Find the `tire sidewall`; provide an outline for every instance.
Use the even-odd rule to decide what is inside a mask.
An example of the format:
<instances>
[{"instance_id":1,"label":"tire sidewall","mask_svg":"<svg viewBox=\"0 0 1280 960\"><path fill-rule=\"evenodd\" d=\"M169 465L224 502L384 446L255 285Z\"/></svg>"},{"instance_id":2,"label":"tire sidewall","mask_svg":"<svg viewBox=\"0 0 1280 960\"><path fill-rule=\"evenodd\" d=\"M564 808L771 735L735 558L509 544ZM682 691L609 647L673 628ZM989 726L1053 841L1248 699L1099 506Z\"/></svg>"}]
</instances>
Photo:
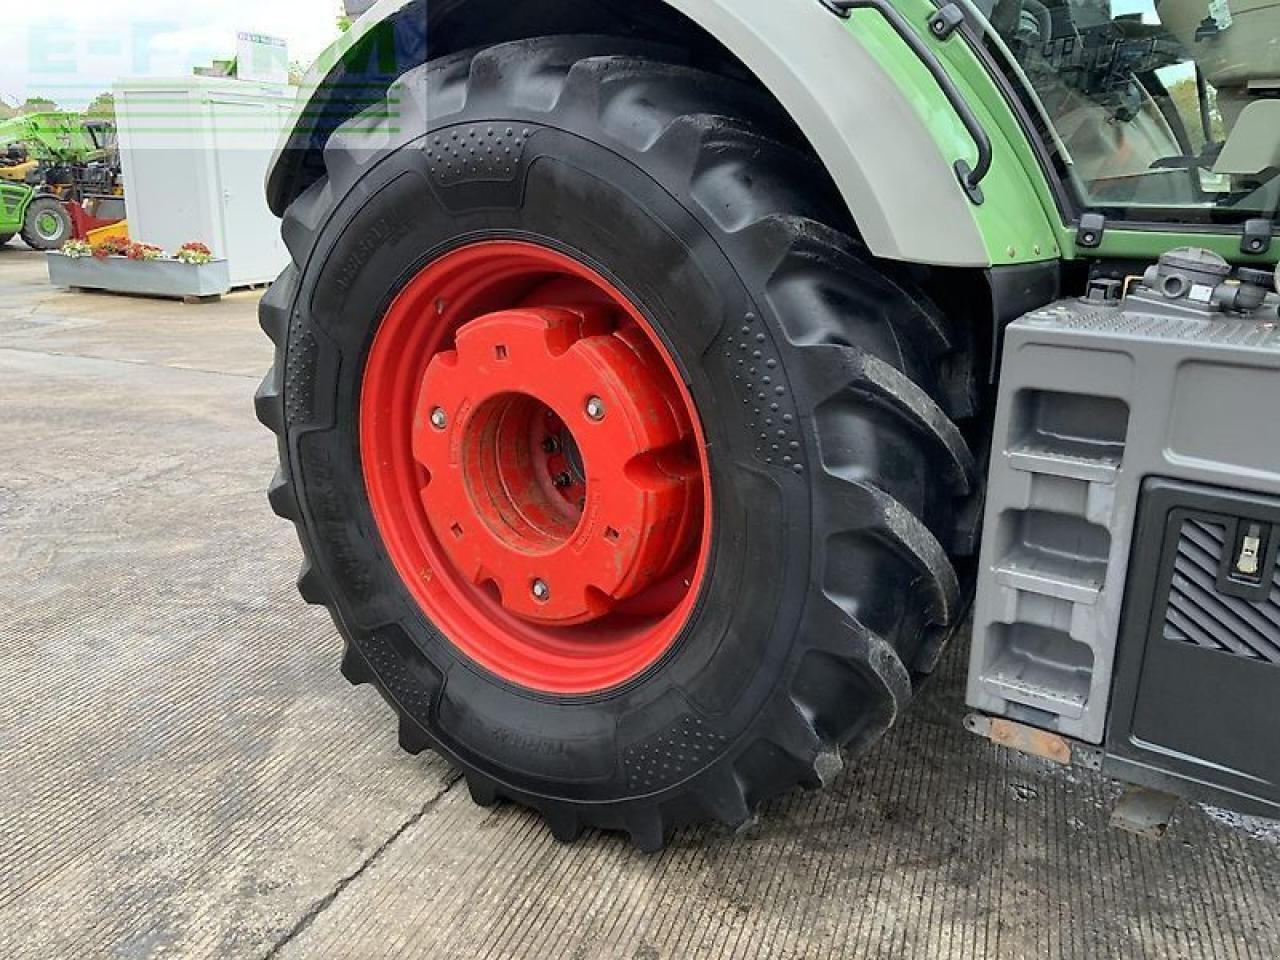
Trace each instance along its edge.
<instances>
[{"instance_id":1,"label":"tire sidewall","mask_svg":"<svg viewBox=\"0 0 1280 960\"><path fill-rule=\"evenodd\" d=\"M345 186L331 181L312 190L344 190L345 196L316 233L303 272L287 355L285 393L292 472L298 486L311 553L330 585L339 616L353 643L380 675L407 669L422 694L397 697L400 706L446 753L523 793L590 802L612 801L669 790L726 755L757 721L786 674L810 581L810 499L800 418L786 382L788 345L764 298L753 294L748 279L768 264L733 262L713 229L658 180L676 178L661 160L603 146L560 125L517 115L469 122L451 118L442 142L469 135L477 125L523 134L520 159L509 178L447 177L425 156L441 130L395 151ZM589 264L640 306L683 373L708 441L714 502L711 561L698 605L670 652L642 676L614 690L586 697L554 697L512 686L464 658L414 603L387 555L369 506L359 457L359 401L364 363L380 320L398 292L428 262L463 243L497 239L542 242ZM334 383L332 396L317 385Z\"/></svg>"},{"instance_id":2,"label":"tire sidewall","mask_svg":"<svg viewBox=\"0 0 1280 960\"><path fill-rule=\"evenodd\" d=\"M50 198L38 198L33 200L27 216L29 227L24 233L24 240L41 249L57 249L71 237L72 231L70 218L60 201L47 202ZM41 217L47 213L51 213L59 219L60 231L50 239L39 233L38 225Z\"/></svg>"}]
</instances>

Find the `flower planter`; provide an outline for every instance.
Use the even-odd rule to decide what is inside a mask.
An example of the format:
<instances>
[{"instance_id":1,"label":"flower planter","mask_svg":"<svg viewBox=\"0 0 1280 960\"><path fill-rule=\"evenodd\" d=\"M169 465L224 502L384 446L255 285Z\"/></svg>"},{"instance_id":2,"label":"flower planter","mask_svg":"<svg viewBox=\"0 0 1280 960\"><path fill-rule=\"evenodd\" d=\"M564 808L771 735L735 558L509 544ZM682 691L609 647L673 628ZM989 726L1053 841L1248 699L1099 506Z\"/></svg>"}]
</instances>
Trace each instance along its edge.
<instances>
[{"instance_id":1,"label":"flower planter","mask_svg":"<svg viewBox=\"0 0 1280 960\"><path fill-rule=\"evenodd\" d=\"M58 252L49 252L47 256L50 281L53 285L139 295L200 299L220 296L230 291L229 269L227 260L216 260L203 264L190 264L175 260L134 260L116 256L99 259L92 257L70 257Z\"/></svg>"}]
</instances>

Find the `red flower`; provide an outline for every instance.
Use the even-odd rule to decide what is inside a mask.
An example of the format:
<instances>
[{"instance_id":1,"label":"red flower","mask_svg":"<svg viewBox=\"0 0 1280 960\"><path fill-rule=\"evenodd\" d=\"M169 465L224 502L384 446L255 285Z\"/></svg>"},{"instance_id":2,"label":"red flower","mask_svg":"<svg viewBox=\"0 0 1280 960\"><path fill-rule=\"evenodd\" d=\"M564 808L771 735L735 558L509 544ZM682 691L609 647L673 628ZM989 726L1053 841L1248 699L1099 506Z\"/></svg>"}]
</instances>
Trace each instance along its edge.
<instances>
[{"instance_id":1,"label":"red flower","mask_svg":"<svg viewBox=\"0 0 1280 960\"><path fill-rule=\"evenodd\" d=\"M125 256L132 260L153 260L159 257L163 252L162 248L154 245L138 242L129 245Z\"/></svg>"},{"instance_id":2,"label":"red flower","mask_svg":"<svg viewBox=\"0 0 1280 960\"><path fill-rule=\"evenodd\" d=\"M128 254L131 245L127 240L117 237L108 237L94 244L92 248L93 256L98 259L104 259L111 256L124 256Z\"/></svg>"}]
</instances>

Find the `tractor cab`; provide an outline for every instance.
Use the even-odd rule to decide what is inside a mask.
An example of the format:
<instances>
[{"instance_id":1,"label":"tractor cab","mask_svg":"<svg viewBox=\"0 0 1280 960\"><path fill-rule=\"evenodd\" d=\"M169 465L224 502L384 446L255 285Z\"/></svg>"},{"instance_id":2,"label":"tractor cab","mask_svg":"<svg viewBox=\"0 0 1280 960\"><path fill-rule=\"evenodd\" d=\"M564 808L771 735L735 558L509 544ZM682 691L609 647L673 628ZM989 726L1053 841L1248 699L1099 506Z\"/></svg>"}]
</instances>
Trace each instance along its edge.
<instances>
[{"instance_id":1,"label":"tractor cab","mask_svg":"<svg viewBox=\"0 0 1280 960\"><path fill-rule=\"evenodd\" d=\"M1105 215L1109 221L1160 222L1195 227L1274 217L1280 197L1280 6L1272 0L1162 0L998 0L983 7L990 25L984 41L1002 69L1014 83L1052 161L1079 206Z\"/></svg>"}]
</instances>

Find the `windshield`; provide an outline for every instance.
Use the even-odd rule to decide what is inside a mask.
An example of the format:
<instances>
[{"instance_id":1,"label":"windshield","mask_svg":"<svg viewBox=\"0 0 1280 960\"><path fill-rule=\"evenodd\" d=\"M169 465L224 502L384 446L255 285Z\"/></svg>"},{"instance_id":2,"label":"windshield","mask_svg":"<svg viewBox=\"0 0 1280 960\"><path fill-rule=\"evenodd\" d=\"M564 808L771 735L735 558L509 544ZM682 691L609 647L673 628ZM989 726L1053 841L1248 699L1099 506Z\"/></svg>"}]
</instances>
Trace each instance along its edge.
<instances>
[{"instance_id":1,"label":"windshield","mask_svg":"<svg viewBox=\"0 0 1280 960\"><path fill-rule=\"evenodd\" d=\"M1153 221L1233 222L1276 215L1280 193L1280 0L987 0L978 4L995 35L987 38L1049 129L1044 132L1057 161L1083 206L1118 219Z\"/></svg>"}]
</instances>

